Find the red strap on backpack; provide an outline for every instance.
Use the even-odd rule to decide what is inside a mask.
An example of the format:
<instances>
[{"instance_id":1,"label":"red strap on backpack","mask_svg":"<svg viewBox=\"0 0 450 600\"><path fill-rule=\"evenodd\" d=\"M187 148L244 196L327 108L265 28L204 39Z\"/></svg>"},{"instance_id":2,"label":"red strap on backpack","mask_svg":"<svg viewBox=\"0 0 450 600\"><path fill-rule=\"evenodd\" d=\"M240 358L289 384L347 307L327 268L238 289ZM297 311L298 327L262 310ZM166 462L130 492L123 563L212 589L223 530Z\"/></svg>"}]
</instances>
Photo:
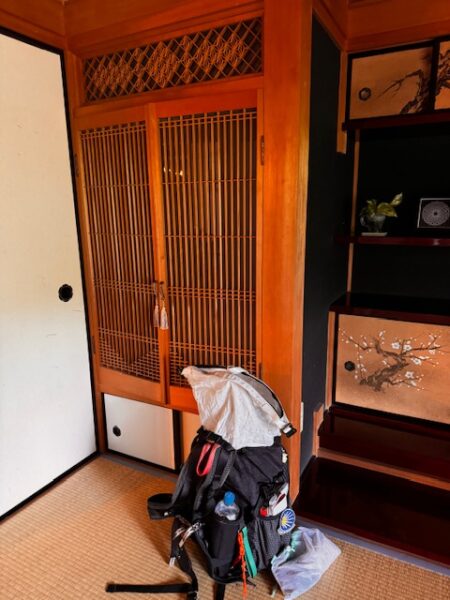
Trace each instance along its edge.
<instances>
[{"instance_id":1,"label":"red strap on backpack","mask_svg":"<svg viewBox=\"0 0 450 600\"><path fill-rule=\"evenodd\" d=\"M201 477L209 473L211 469L214 459L216 453L220 445L215 443L206 442L203 447L196 467L196 471L197 475Z\"/></svg>"}]
</instances>

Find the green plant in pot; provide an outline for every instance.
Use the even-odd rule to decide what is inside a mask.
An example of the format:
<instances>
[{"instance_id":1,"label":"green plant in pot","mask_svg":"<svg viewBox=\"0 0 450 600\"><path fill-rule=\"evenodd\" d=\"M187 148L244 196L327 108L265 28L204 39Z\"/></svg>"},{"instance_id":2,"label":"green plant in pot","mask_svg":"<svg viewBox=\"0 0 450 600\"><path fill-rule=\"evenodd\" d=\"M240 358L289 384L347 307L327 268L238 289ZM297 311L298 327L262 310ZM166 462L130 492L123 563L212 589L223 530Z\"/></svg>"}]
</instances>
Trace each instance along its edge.
<instances>
[{"instance_id":1,"label":"green plant in pot","mask_svg":"<svg viewBox=\"0 0 450 600\"><path fill-rule=\"evenodd\" d=\"M383 229L386 217L397 217L396 207L400 205L403 199L403 194L401 193L395 196L390 202L379 202L374 199L367 200L365 205L360 213L360 222L362 226L369 230L362 235L373 235L384 236L387 232L383 231Z\"/></svg>"}]
</instances>

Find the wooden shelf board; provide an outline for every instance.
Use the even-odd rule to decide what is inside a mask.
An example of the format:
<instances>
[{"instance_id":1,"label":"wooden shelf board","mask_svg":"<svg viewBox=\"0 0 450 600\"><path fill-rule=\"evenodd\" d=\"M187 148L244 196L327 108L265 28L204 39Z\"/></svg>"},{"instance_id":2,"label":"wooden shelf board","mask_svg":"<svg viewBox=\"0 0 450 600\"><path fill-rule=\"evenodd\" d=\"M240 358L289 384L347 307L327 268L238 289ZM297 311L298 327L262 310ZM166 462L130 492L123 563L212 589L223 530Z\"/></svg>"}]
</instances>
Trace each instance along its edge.
<instances>
[{"instance_id":1,"label":"wooden shelf board","mask_svg":"<svg viewBox=\"0 0 450 600\"><path fill-rule=\"evenodd\" d=\"M450 548L448 542L450 538L450 520L448 514L448 508L450 501L450 492L390 475L322 458L312 459L302 478L299 495L294 504L294 509L299 516L331 526L441 563L450 565Z\"/></svg>"},{"instance_id":2,"label":"wooden shelf board","mask_svg":"<svg viewBox=\"0 0 450 600\"><path fill-rule=\"evenodd\" d=\"M331 305L330 311L340 314L355 315L427 323L450 325L450 301L434 299L371 294L364 294L349 292L341 297Z\"/></svg>"},{"instance_id":3,"label":"wooden shelf board","mask_svg":"<svg viewBox=\"0 0 450 600\"><path fill-rule=\"evenodd\" d=\"M379 236L347 235L335 235L335 241L340 244L351 245L349 244L362 245L388 245L409 246L432 247L450 247L450 237L428 237L406 236L390 236L388 235L383 237Z\"/></svg>"},{"instance_id":4,"label":"wooden shelf board","mask_svg":"<svg viewBox=\"0 0 450 600\"><path fill-rule=\"evenodd\" d=\"M332 406L326 414L319 431L320 447L360 458L371 460L402 469L407 469L445 480L450 481L450 430L439 425L403 422L388 415L382 416L372 415L339 406Z\"/></svg>"}]
</instances>

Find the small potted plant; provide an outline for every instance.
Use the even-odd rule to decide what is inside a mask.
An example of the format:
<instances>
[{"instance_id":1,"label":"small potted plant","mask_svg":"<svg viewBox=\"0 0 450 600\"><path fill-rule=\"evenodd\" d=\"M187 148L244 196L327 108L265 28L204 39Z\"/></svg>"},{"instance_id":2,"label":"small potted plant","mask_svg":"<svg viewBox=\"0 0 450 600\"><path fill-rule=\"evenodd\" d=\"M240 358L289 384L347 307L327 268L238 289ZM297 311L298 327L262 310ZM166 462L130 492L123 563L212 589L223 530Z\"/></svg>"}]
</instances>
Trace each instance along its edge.
<instances>
[{"instance_id":1,"label":"small potted plant","mask_svg":"<svg viewBox=\"0 0 450 600\"><path fill-rule=\"evenodd\" d=\"M382 230L383 228L386 217L398 217L395 207L399 206L403 199L403 194L401 193L395 196L390 202L379 202L374 199L367 200L365 205L360 213L360 222L362 226L367 228L369 230L361 235L384 236L388 233Z\"/></svg>"}]
</instances>

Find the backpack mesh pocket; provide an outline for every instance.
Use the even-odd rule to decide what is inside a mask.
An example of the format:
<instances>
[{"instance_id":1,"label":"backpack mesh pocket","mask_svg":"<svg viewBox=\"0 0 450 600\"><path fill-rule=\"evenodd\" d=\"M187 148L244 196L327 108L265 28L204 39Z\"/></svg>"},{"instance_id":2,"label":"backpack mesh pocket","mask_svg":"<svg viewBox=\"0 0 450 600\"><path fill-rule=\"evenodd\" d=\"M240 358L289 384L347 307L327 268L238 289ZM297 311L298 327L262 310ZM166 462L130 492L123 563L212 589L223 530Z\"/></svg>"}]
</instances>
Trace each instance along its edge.
<instances>
[{"instance_id":1,"label":"backpack mesh pocket","mask_svg":"<svg viewBox=\"0 0 450 600\"><path fill-rule=\"evenodd\" d=\"M255 517L248 525L248 532L249 540L253 553L258 571L268 567L273 556L278 553L280 549L285 542L284 538L288 536L280 536L278 530L280 519L279 515L272 517Z\"/></svg>"}]
</instances>

